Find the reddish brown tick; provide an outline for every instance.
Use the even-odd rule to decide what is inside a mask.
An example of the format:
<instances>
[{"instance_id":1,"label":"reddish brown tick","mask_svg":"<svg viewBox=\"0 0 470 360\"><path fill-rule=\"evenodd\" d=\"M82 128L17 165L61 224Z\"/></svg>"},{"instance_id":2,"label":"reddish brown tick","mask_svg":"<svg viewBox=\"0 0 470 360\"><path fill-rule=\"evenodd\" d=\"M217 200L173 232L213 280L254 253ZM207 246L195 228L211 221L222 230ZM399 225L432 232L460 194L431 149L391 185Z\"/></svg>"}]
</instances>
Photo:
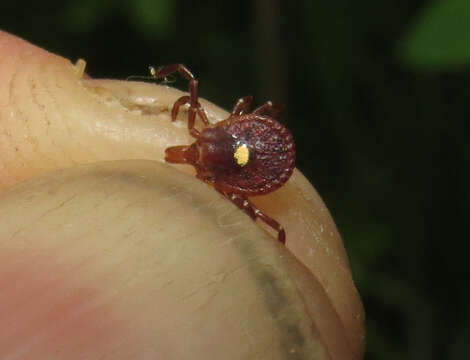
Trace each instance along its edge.
<instances>
[{"instance_id":1,"label":"reddish brown tick","mask_svg":"<svg viewBox=\"0 0 470 360\"><path fill-rule=\"evenodd\" d=\"M155 70L151 68L152 78L164 78L173 73L178 72L189 81L189 95L180 97L173 105L171 116L175 120L181 106L189 104L188 121L188 132L197 140L190 145L168 147L166 151L166 161L172 163L180 163L194 165L198 178L208 183L243 210L254 220L258 217L278 232L278 240L284 244L286 236L283 228L278 222L261 211L247 197L267 194L281 187L290 177L295 167L295 145L291 132L277 121L280 114L280 108L268 102L251 112L249 110L252 100L251 96L239 99L228 118L214 125L210 124L206 113L198 100L198 81L190 71L182 64L173 64ZM194 127L197 114L205 125L201 131Z\"/></svg>"}]
</instances>

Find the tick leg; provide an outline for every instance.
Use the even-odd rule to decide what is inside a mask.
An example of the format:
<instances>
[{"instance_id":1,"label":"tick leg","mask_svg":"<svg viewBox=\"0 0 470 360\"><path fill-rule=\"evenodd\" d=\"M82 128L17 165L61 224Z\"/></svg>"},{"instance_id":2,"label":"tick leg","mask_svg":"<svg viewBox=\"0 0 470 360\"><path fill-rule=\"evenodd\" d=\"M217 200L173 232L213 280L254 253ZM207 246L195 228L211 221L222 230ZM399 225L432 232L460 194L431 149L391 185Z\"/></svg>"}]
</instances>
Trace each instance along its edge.
<instances>
[{"instance_id":1,"label":"tick leg","mask_svg":"<svg viewBox=\"0 0 470 360\"><path fill-rule=\"evenodd\" d=\"M190 96L183 96L176 101L173 106L171 114L172 121L175 121L179 110L180 106L190 104ZM194 126L195 119L195 115L194 111L191 111L191 106L190 109L188 119L188 128L190 133L193 137L198 138L200 133ZM200 115L204 122L208 122L207 117L204 111L201 112L198 107L197 113Z\"/></svg>"},{"instance_id":2,"label":"tick leg","mask_svg":"<svg viewBox=\"0 0 470 360\"><path fill-rule=\"evenodd\" d=\"M240 98L235 105L233 109L231 114L234 115L241 115L245 113L249 112L250 107L253 100L253 96L245 96L247 97Z\"/></svg>"},{"instance_id":3,"label":"tick leg","mask_svg":"<svg viewBox=\"0 0 470 360\"><path fill-rule=\"evenodd\" d=\"M275 220L264 213L253 205L252 205L256 216L278 232L278 241L285 245L286 241L286 236L284 228Z\"/></svg>"},{"instance_id":4,"label":"tick leg","mask_svg":"<svg viewBox=\"0 0 470 360\"><path fill-rule=\"evenodd\" d=\"M159 78L163 78L173 73L177 72L186 79L190 81L195 79L194 75L193 75L187 67L183 64L169 64L171 65L164 66L157 69L155 71L151 71L152 78L153 77L159 79Z\"/></svg>"},{"instance_id":5,"label":"tick leg","mask_svg":"<svg viewBox=\"0 0 470 360\"><path fill-rule=\"evenodd\" d=\"M281 225L275 220L264 213L260 210L250 201L245 197L236 194L230 193L226 193L222 191L216 187L217 190L241 209L243 210L254 220L258 218L265 222L268 225L278 232L278 241L285 245L286 240L286 236L285 231Z\"/></svg>"},{"instance_id":6,"label":"tick leg","mask_svg":"<svg viewBox=\"0 0 470 360\"><path fill-rule=\"evenodd\" d=\"M174 103L171 114L172 121L175 121L177 117L179 110L180 106L185 105L190 103L190 97L188 96L184 96L182 97L181 97Z\"/></svg>"},{"instance_id":7,"label":"tick leg","mask_svg":"<svg viewBox=\"0 0 470 360\"><path fill-rule=\"evenodd\" d=\"M190 104L188 120L188 129L194 128L194 124L196 115L197 113L206 126L210 124L206 113L204 109L197 99L199 98L198 91L198 80L191 80L189 84L190 100Z\"/></svg>"},{"instance_id":8,"label":"tick leg","mask_svg":"<svg viewBox=\"0 0 470 360\"><path fill-rule=\"evenodd\" d=\"M197 113L205 125L208 126L210 125L207 114L205 110L199 102L198 105Z\"/></svg>"},{"instance_id":9,"label":"tick leg","mask_svg":"<svg viewBox=\"0 0 470 360\"><path fill-rule=\"evenodd\" d=\"M194 76L186 66L182 64L171 64L152 71L151 72L152 77L157 79L164 78L169 75L176 72L189 81L189 91L190 95L181 97L174 103L172 111L172 120L174 121L178 114L180 106L189 104L188 121L188 128L191 134L196 137L199 135L199 131L195 130L194 127L196 116L198 114L207 127L209 124L208 117L198 100L198 82Z\"/></svg>"},{"instance_id":10,"label":"tick leg","mask_svg":"<svg viewBox=\"0 0 470 360\"><path fill-rule=\"evenodd\" d=\"M274 104L270 101L267 101L266 103L257 108L252 112L253 114L262 115L268 115L272 117L277 119L279 118L282 111L282 106L280 105Z\"/></svg>"}]
</instances>

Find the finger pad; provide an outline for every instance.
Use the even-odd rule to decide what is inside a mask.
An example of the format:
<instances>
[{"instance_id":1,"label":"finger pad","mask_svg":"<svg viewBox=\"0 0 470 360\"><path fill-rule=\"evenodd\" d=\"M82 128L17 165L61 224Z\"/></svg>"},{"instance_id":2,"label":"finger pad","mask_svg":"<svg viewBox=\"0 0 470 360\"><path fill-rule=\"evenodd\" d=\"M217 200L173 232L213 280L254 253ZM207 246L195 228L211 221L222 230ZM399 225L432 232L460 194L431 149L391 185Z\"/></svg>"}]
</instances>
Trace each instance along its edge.
<instances>
[{"instance_id":1,"label":"finger pad","mask_svg":"<svg viewBox=\"0 0 470 360\"><path fill-rule=\"evenodd\" d=\"M13 252L4 251L0 253L0 333L0 358L17 359L49 359L66 357L68 359L93 357L108 352L114 345L115 341L123 336L125 328L112 308L112 304L99 289L80 279L80 266L72 266L58 263L55 258L47 255L20 251Z\"/></svg>"}]
</instances>

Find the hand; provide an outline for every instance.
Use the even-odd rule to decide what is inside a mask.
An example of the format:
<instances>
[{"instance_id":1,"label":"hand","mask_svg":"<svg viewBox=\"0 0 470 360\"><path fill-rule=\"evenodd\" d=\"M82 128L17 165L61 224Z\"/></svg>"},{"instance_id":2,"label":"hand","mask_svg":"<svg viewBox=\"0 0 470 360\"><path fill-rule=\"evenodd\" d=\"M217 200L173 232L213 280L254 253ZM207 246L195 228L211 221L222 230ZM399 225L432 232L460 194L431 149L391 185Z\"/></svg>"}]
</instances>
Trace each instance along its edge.
<instances>
[{"instance_id":1,"label":"hand","mask_svg":"<svg viewBox=\"0 0 470 360\"><path fill-rule=\"evenodd\" d=\"M191 167L171 167L163 162L164 148L191 142L184 123L170 121L169 109L182 92L153 84L90 79L83 75L82 62L77 65L0 31L0 184L3 190L0 199L0 358L35 359L270 359L303 358L360 359L364 347L363 309L352 280L346 255L334 223L318 194L297 170L284 187L269 195L254 199L255 204L283 224L287 233L287 248L277 243L274 234L264 229L205 184L181 171L191 172ZM204 101L210 119L224 119L228 113Z\"/></svg>"}]
</instances>

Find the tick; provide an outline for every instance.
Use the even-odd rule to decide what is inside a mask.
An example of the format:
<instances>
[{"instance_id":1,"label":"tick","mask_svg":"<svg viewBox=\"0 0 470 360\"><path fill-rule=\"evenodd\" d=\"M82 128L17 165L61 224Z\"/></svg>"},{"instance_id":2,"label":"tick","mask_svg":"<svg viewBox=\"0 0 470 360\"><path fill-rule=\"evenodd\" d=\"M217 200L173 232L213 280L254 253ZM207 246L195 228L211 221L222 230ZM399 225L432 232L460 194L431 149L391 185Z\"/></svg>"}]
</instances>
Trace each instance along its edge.
<instances>
[{"instance_id":1,"label":"tick","mask_svg":"<svg viewBox=\"0 0 470 360\"><path fill-rule=\"evenodd\" d=\"M281 109L269 101L250 112L250 108L253 98L249 96L239 99L228 118L212 125L209 122L206 112L199 102L198 89L198 81L188 68L181 64L172 64L158 69L151 68L151 76L159 80L176 72L189 81L189 95L180 97L174 104L171 113L172 121L176 119L181 106L188 105L188 129L191 136L195 138L195 142L189 145L167 147L165 160L170 163L188 164L195 167L198 178L209 184L244 211L254 220L258 218L277 231L279 241L284 244L286 240L285 230L278 222L259 209L248 198L267 194L283 186L290 177L295 167L295 144L290 131L278 121ZM196 115L202 120L204 127L199 131L195 126Z\"/></svg>"}]
</instances>

